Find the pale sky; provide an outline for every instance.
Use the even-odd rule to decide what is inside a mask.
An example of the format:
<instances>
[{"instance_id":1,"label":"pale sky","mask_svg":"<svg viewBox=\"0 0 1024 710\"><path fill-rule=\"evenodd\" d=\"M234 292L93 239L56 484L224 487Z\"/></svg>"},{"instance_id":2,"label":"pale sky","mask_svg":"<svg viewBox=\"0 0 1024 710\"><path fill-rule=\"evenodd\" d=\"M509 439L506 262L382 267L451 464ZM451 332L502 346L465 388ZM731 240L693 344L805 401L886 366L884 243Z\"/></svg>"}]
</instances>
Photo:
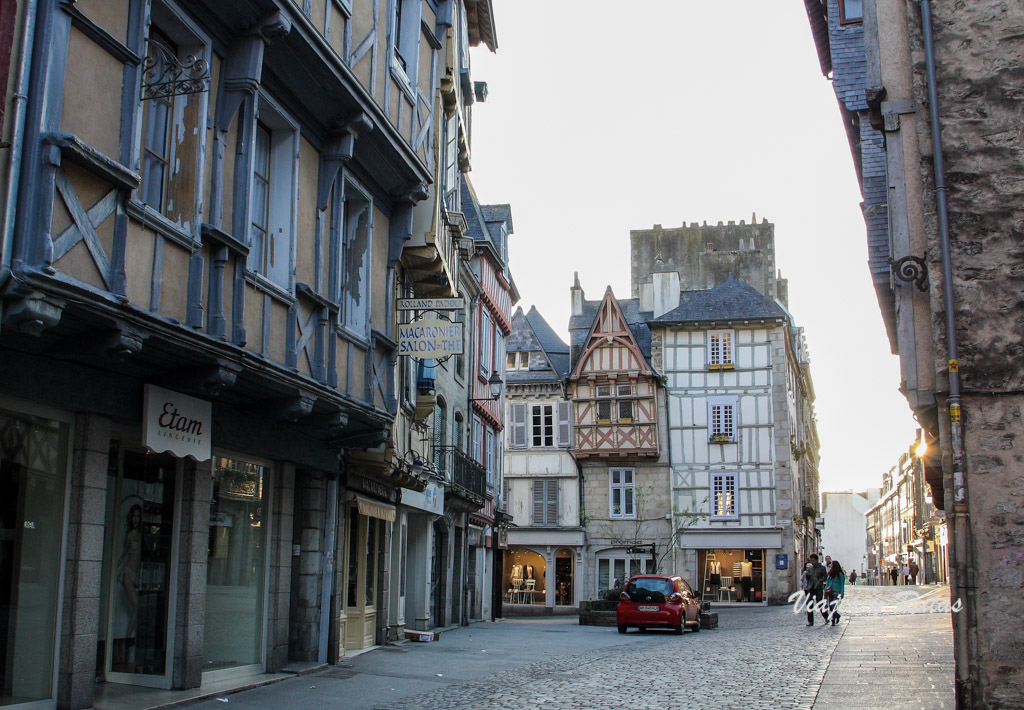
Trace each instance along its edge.
<instances>
[{"instance_id":1,"label":"pale sky","mask_svg":"<svg viewBox=\"0 0 1024 710\"><path fill-rule=\"evenodd\" d=\"M629 298L629 230L664 225L767 218L775 227L776 263L789 282L790 310L806 331L817 398L815 403L821 447L821 492L880 486L882 475L914 441L916 424L901 393L898 359L891 354L867 267L867 242L855 172L831 84L821 75L803 3L793 0L745 0L721 2L690 0L577 1L561 0L495 0L498 52L473 50L473 80L488 82L489 97L474 107L471 179L483 203L511 203L515 232L510 238L510 265L525 311L533 304L566 341L573 271L578 271L587 299L599 299L608 284L619 298Z\"/></svg>"}]
</instances>

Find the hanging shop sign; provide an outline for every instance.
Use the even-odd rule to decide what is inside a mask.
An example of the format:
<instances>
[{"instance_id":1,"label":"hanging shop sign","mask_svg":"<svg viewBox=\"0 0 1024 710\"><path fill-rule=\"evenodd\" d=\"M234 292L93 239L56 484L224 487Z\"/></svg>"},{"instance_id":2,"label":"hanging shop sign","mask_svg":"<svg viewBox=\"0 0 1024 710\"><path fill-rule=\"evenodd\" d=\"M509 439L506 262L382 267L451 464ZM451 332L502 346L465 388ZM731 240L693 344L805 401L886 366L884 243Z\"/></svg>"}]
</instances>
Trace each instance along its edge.
<instances>
[{"instance_id":1,"label":"hanging shop sign","mask_svg":"<svg viewBox=\"0 0 1024 710\"><path fill-rule=\"evenodd\" d=\"M400 311L413 310L463 310L465 306L465 298L407 298L407 299L397 299L397 308Z\"/></svg>"},{"instance_id":2,"label":"hanging shop sign","mask_svg":"<svg viewBox=\"0 0 1024 710\"><path fill-rule=\"evenodd\" d=\"M148 448L157 453L168 451L179 457L193 457L197 462L211 459L212 403L148 384L144 388L143 444Z\"/></svg>"},{"instance_id":3,"label":"hanging shop sign","mask_svg":"<svg viewBox=\"0 0 1024 710\"><path fill-rule=\"evenodd\" d=\"M399 324L398 331L399 355L421 358L438 359L463 353L463 324L440 319L424 318L407 324Z\"/></svg>"}]
</instances>

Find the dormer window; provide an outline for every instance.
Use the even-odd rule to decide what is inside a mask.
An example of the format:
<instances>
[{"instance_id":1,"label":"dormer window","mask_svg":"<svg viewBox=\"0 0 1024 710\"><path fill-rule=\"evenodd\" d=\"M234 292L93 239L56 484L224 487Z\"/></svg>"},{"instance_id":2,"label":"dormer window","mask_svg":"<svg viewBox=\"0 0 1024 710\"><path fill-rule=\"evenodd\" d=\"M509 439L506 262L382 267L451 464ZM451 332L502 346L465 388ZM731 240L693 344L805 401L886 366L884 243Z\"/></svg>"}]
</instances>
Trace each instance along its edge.
<instances>
[{"instance_id":1,"label":"dormer window","mask_svg":"<svg viewBox=\"0 0 1024 710\"><path fill-rule=\"evenodd\" d=\"M847 24L860 23L863 19L863 0L840 0L839 4L840 10L840 20L841 24Z\"/></svg>"},{"instance_id":2,"label":"dormer window","mask_svg":"<svg viewBox=\"0 0 1024 710\"><path fill-rule=\"evenodd\" d=\"M529 370L530 351L508 351L507 356L506 371L524 370Z\"/></svg>"},{"instance_id":3,"label":"dormer window","mask_svg":"<svg viewBox=\"0 0 1024 710\"><path fill-rule=\"evenodd\" d=\"M714 370L734 369L734 333L730 329L721 331L709 331L707 345L708 353L708 370Z\"/></svg>"}]
</instances>

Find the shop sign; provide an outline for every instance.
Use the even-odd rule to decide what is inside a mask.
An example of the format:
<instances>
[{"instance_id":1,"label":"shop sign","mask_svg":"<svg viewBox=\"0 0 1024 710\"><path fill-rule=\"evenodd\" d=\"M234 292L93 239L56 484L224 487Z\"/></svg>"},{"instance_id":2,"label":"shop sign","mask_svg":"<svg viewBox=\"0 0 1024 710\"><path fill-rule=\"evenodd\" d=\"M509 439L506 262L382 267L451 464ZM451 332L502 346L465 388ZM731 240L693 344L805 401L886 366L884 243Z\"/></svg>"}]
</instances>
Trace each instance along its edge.
<instances>
[{"instance_id":1,"label":"shop sign","mask_svg":"<svg viewBox=\"0 0 1024 710\"><path fill-rule=\"evenodd\" d=\"M212 403L148 384L144 389L143 444L156 453L168 451L179 457L193 457L197 462L211 459Z\"/></svg>"},{"instance_id":2,"label":"shop sign","mask_svg":"<svg viewBox=\"0 0 1024 710\"><path fill-rule=\"evenodd\" d=\"M360 491L369 494L393 504L397 504L399 500L399 493L397 489L375 480L355 473L349 473L347 477L347 487L352 490Z\"/></svg>"},{"instance_id":3,"label":"shop sign","mask_svg":"<svg viewBox=\"0 0 1024 710\"><path fill-rule=\"evenodd\" d=\"M497 547L500 549L508 549L508 527L502 526L497 529Z\"/></svg>"},{"instance_id":4,"label":"shop sign","mask_svg":"<svg viewBox=\"0 0 1024 710\"><path fill-rule=\"evenodd\" d=\"M397 300L397 308L399 311L408 310L463 310L465 306L465 300L462 298L408 298Z\"/></svg>"},{"instance_id":5,"label":"shop sign","mask_svg":"<svg viewBox=\"0 0 1024 710\"><path fill-rule=\"evenodd\" d=\"M788 569L788 554L777 554L775 557L775 568L779 570L783 570Z\"/></svg>"},{"instance_id":6,"label":"shop sign","mask_svg":"<svg viewBox=\"0 0 1024 710\"><path fill-rule=\"evenodd\" d=\"M434 482L430 482L424 491L420 492L405 488L401 489L401 503L406 506L415 508L438 515L443 515L444 497L444 489Z\"/></svg>"},{"instance_id":7,"label":"shop sign","mask_svg":"<svg viewBox=\"0 0 1024 710\"><path fill-rule=\"evenodd\" d=\"M399 324L398 330L399 355L430 359L438 359L463 353L463 324L436 318L425 318L406 324Z\"/></svg>"},{"instance_id":8,"label":"shop sign","mask_svg":"<svg viewBox=\"0 0 1024 710\"><path fill-rule=\"evenodd\" d=\"M468 532L468 542L470 546L480 546L482 543L482 529L471 525Z\"/></svg>"}]
</instances>

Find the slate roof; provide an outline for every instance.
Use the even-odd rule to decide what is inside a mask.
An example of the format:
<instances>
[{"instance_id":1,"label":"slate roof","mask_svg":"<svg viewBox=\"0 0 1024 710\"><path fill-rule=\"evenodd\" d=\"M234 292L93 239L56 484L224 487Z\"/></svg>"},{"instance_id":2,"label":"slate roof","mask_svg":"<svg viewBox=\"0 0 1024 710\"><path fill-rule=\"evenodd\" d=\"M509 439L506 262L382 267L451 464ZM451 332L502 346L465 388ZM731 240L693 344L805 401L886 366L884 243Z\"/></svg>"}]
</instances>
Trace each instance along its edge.
<instances>
[{"instance_id":1,"label":"slate roof","mask_svg":"<svg viewBox=\"0 0 1024 710\"><path fill-rule=\"evenodd\" d=\"M767 298L743 280L735 280L730 273L729 278L723 283L709 290L681 292L681 305L657 318L651 319L652 323L664 324L753 319L765 319L786 318L786 314L780 306Z\"/></svg>"},{"instance_id":2,"label":"slate roof","mask_svg":"<svg viewBox=\"0 0 1024 710\"><path fill-rule=\"evenodd\" d=\"M514 232L511 211L511 206L508 204L496 204L492 205L481 205L480 208L485 222L505 222L506 226L506 231L510 234Z\"/></svg>"},{"instance_id":3,"label":"slate roof","mask_svg":"<svg viewBox=\"0 0 1024 710\"><path fill-rule=\"evenodd\" d=\"M536 308L532 306L525 318L532 329L541 347L544 351L559 377L563 379L568 376L570 366L569 347L550 326Z\"/></svg>"},{"instance_id":4,"label":"slate roof","mask_svg":"<svg viewBox=\"0 0 1024 710\"><path fill-rule=\"evenodd\" d=\"M484 220L480 210L480 206L476 197L467 179L461 179L460 184L461 208L467 223L467 235L476 240L486 239L490 240L490 234L484 230Z\"/></svg>"}]
</instances>

